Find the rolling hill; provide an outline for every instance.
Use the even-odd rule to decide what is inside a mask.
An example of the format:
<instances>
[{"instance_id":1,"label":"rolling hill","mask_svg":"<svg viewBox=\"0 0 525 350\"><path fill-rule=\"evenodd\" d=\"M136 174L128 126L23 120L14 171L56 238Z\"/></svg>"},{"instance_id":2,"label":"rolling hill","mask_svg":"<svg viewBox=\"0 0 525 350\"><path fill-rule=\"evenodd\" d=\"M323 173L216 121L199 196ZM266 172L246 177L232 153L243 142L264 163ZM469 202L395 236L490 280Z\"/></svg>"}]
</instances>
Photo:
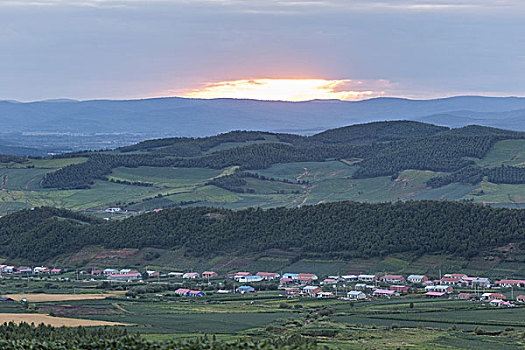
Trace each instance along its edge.
<instances>
[{"instance_id":1,"label":"rolling hill","mask_svg":"<svg viewBox=\"0 0 525 350\"><path fill-rule=\"evenodd\" d=\"M45 205L86 211L104 215L104 209L111 206L122 207L127 214L169 208L201 205L238 209L255 206L265 208L284 206L290 208L311 204L349 200L365 202L375 202L417 199L447 199L521 208L525 202L525 133L479 126L471 126L453 129L412 121L396 121L361 124L329 130L310 136L279 133L239 131L201 138L170 138L150 140L112 150L69 153L48 158L0 157L0 213L4 214L25 208Z\"/></svg>"}]
</instances>

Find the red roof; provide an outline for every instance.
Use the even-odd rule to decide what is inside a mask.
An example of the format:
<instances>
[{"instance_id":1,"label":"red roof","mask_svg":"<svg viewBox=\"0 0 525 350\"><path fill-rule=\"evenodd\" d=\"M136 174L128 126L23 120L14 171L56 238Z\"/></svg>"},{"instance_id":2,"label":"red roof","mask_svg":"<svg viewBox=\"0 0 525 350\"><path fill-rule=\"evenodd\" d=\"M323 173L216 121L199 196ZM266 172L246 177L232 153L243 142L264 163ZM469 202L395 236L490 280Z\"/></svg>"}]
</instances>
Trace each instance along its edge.
<instances>
[{"instance_id":1,"label":"red roof","mask_svg":"<svg viewBox=\"0 0 525 350\"><path fill-rule=\"evenodd\" d=\"M249 276L252 274L249 272L239 272L235 273L235 276Z\"/></svg>"},{"instance_id":2,"label":"red roof","mask_svg":"<svg viewBox=\"0 0 525 350\"><path fill-rule=\"evenodd\" d=\"M386 275L380 278L383 279L395 279L404 280L404 277L401 275Z\"/></svg>"},{"instance_id":3,"label":"red roof","mask_svg":"<svg viewBox=\"0 0 525 350\"><path fill-rule=\"evenodd\" d=\"M301 273L297 275L299 276L297 277L302 278L300 277L305 278L313 278L317 276L315 274Z\"/></svg>"},{"instance_id":4,"label":"red roof","mask_svg":"<svg viewBox=\"0 0 525 350\"><path fill-rule=\"evenodd\" d=\"M519 299L525 299L525 295L520 295L516 298Z\"/></svg>"},{"instance_id":5,"label":"red roof","mask_svg":"<svg viewBox=\"0 0 525 350\"><path fill-rule=\"evenodd\" d=\"M506 299L506 296L502 294L498 293L493 293L489 295L492 297L494 297L500 299Z\"/></svg>"},{"instance_id":6,"label":"red roof","mask_svg":"<svg viewBox=\"0 0 525 350\"><path fill-rule=\"evenodd\" d=\"M525 280L502 280L500 281L496 281L495 284L525 284Z\"/></svg>"},{"instance_id":7,"label":"red roof","mask_svg":"<svg viewBox=\"0 0 525 350\"><path fill-rule=\"evenodd\" d=\"M255 275L260 276L276 276L279 274L275 273L261 272L259 272Z\"/></svg>"},{"instance_id":8,"label":"red roof","mask_svg":"<svg viewBox=\"0 0 525 350\"><path fill-rule=\"evenodd\" d=\"M444 282L459 282L460 280L460 278L448 277L450 278L442 278L441 281Z\"/></svg>"},{"instance_id":9,"label":"red roof","mask_svg":"<svg viewBox=\"0 0 525 350\"><path fill-rule=\"evenodd\" d=\"M113 274L107 275L110 277L137 277L137 274L133 273L128 273L126 274Z\"/></svg>"},{"instance_id":10,"label":"red roof","mask_svg":"<svg viewBox=\"0 0 525 350\"><path fill-rule=\"evenodd\" d=\"M428 292L424 295L431 296L442 296L446 294L447 293L441 292Z\"/></svg>"},{"instance_id":11,"label":"red roof","mask_svg":"<svg viewBox=\"0 0 525 350\"><path fill-rule=\"evenodd\" d=\"M198 294L203 292L201 291L195 290L191 290L187 293L190 294Z\"/></svg>"}]
</instances>

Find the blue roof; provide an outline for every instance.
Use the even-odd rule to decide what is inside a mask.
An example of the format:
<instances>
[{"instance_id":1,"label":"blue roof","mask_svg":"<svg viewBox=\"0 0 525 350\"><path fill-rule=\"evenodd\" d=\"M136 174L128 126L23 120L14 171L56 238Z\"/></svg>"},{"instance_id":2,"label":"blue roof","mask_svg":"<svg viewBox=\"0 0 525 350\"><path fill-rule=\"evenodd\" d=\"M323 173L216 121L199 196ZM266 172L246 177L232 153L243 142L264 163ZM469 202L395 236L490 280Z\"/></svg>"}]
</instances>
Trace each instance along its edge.
<instances>
[{"instance_id":1,"label":"blue roof","mask_svg":"<svg viewBox=\"0 0 525 350\"><path fill-rule=\"evenodd\" d=\"M238 290L254 290L254 288L250 286L241 286L236 289Z\"/></svg>"}]
</instances>

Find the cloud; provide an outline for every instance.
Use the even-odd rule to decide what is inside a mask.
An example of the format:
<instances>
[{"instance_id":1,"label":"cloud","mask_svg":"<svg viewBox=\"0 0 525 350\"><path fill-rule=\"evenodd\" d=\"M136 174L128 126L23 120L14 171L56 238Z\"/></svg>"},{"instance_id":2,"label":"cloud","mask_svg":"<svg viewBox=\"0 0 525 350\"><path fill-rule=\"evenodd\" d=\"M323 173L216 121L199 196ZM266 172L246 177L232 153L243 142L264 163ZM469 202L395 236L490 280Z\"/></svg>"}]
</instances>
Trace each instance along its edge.
<instances>
[{"instance_id":1,"label":"cloud","mask_svg":"<svg viewBox=\"0 0 525 350\"><path fill-rule=\"evenodd\" d=\"M370 87L386 87L390 84L384 80L380 80L373 82L364 83L363 81L356 81L348 79L335 80L319 79L249 79L217 82L204 84L202 87L185 91L171 91L179 94L183 97L196 98L233 98L267 100L298 101L303 101L319 99L360 100L366 98L383 96L386 92L382 90L371 90Z\"/></svg>"}]
</instances>

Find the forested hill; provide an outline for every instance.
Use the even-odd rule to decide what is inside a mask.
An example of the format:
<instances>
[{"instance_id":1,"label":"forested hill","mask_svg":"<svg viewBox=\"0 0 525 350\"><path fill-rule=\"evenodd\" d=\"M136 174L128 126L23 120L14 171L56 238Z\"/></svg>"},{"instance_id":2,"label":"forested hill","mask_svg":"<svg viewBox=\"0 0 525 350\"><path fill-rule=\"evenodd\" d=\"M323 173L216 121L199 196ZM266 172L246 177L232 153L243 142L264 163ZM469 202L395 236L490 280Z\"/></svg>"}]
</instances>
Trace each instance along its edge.
<instances>
[{"instance_id":1,"label":"forested hill","mask_svg":"<svg viewBox=\"0 0 525 350\"><path fill-rule=\"evenodd\" d=\"M223 254L253 254L274 248L298 252L302 257L340 258L384 256L393 253L407 253L415 255L429 253L446 253L464 257L471 257L491 248L500 247L512 242L519 243L521 249L525 249L525 211L493 208L457 202L425 201L410 201L391 204L370 204L351 202L340 202L290 209L281 208L265 210L259 209L249 209L237 211L201 207L172 209L133 217L121 221L107 222L63 210L46 208L22 211L0 218L0 255L38 264L65 253L73 253L88 245L101 245L107 248L133 248L156 247L164 249L183 249L188 256L208 258Z\"/></svg>"},{"instance_id":2,"label":"forested hill","mask_svg":"<svg viewBox=\"0 0 525 350\"><path fill-rule=\"evenodd\" d=\"M393 121L356 125L330 130L308 137L298 135L240 131L203 138L173 138L152 140L108 152L88 152L62 155L57 157L89 157L88 162L71 165L45 175L41 182L43 188L72 189L89 188L96 179L103 179L116 167L135 167L142 166L222 169L231 166L237 166L245 170L265 169L275 164L297 162L321 162L332 159L341 160L350 160L359 168L352 176L356 179L390 176L396 177L399 172L410 169L451 172L455 181L471 183L471 178L462 178L462 170L475 165L473 158L481 159L500 140L525 139L525 133L475 126L454 129L410 121ZM525 183L525 177L513 169L502 169L498 178L503 183ZM448 183L450 178L440 178L428 184L434 186ZM478 168L478 179L484 175Z\"/></svg>"}]
</instances>

